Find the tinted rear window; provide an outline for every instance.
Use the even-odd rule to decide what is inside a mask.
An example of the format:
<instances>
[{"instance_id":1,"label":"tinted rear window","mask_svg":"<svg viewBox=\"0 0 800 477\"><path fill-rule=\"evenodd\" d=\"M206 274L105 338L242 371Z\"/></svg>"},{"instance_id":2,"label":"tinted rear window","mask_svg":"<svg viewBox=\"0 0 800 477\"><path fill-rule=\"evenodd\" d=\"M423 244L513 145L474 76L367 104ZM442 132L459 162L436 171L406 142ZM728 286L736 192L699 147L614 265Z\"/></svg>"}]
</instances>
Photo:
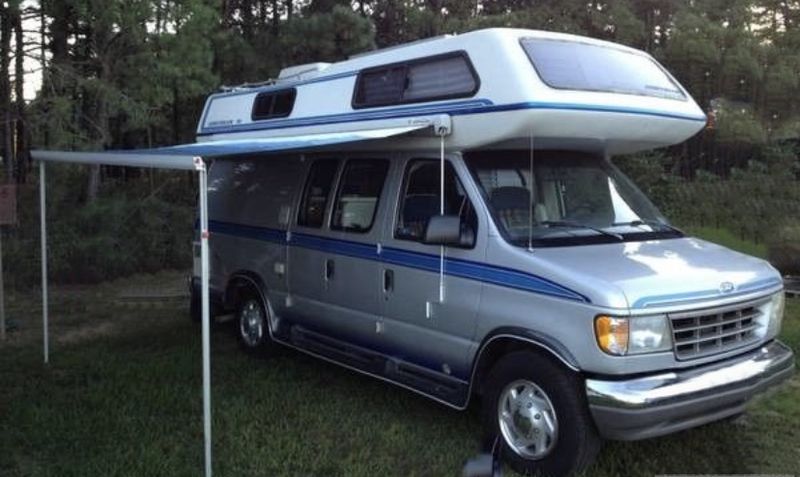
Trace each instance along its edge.
<instances>
[{"instance_id":1,"label":"tinted rear window","mask_svg":"<svg viewBox=\"0 0 800 477\"><path fill-rule=\"evenodd\" d=\"M569 41L527 38L522 40L522 45L542 80L549 86L555 88L632 94L673 99L685 99L684 94L659 65L646 56L616 48Z\"/></svg>"}]
</instances>

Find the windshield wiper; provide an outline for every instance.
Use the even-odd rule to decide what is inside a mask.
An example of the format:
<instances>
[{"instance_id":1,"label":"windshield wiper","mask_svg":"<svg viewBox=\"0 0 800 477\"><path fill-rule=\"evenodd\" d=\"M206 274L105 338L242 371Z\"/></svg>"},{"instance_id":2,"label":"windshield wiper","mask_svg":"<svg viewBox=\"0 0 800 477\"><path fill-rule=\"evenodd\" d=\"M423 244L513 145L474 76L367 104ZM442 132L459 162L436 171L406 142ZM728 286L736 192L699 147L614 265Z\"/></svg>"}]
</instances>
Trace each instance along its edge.
<instances>
[{"instance_id":1,"label":"windshield wiper","mask_svg":"<svg viewBox=\"0 0 800 477\"><path fill-rule=\"evenodd\" d=\"M681 235L686 235L683 231L669 224L655 220L646 220L639 219L627 222L613 223L612 226L625 226L640 227L645 225L653 227L658 226L667 229L672 232L677 233Z\"/></svg>"},{"instance_id":2,"label":"windshield wiper","mask_svg":"<svg viewBox=\"0 0 800 477\"><path fill-rule=\"evenodd\" d=\"M612 237L617 239L620 241L624 241L624 237L620 234L619 234L588 225L575 222L567 221L543 221L538 223L550 227L564 227L585 229L594 231L600 234Z\"/></svg>"}]
</instances>

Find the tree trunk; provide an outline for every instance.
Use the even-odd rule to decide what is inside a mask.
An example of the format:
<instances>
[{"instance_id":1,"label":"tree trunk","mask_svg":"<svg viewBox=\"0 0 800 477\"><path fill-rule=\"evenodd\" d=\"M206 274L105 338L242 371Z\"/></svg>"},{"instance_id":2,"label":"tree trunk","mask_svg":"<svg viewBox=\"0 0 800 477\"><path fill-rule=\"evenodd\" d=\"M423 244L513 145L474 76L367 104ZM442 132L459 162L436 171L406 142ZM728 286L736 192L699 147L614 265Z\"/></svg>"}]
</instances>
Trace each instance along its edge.
<instances>
[{"instance_id":1,"label":"tree trunk","mask_svg":"<svg viewBox=\"0 0 800 477\"><path fill-rule=\"evenodd\" d=\"M176 81L173 85L173 95L172 114L173 142L177 145L180 141L180 123L179 100L179 89Z\"/></svg>"},{"instance_id":2,"label":"tree trunk","mask_svg":"<svg viewBox=\"0 0 800 477\"><path fill-rule=\"evenodd\" d=\"M18 184L24 184L28 170L29 162L27 143L26 112L26 107L24 95L24 69L25 47L21 14L18 3L12 21L15 32L15 89L16 111L16 138L15 157L16 161L15 168L15 179Z\"/></svg>"},{"instance_id":3,"label":"tree trunk","mask_svg":"<svg viewBox=\"0 0 800 477\"><path fill-rule=\"evenodd\" d=\"M241 2L240 11L243 36L247 43L252 44L254 36L254 12L253 10L254 6L252 1L248 0Z\"/></svg>"},{"instance_id":4,"label":"tree trunk","mask_svg":"<svg viewBox=\"0 0 800 477\"><path fill-rule=\"evenodd\" d=\"M67 63L68 57L69 17L69 12L70 6L61 2L52 2L51 12L52 18L50 25L50 30L52 38L51 47L52 59L52 63L57 65Z\"/></svg>"},{"instance_id":5,"label":"tree trunk","mask_svg":"<svg viewBox=\"0 0 800 477\"><path fill-rule=\"evenodd\" d=\"M280 11L279 4L278 0L272 0L272 31L273 35L277 36L278 32L280 17Z\"/></svg>"},{"instance_id":6,"label":"tree trunk","mask_svg":"<svg viewBox=\"0 0 800 477\"><path fill-rule=\"evenodd\" d=\"M11 182L13 177L14 163L14 154L12 140L12 131L10 73L10 44L12 31L10 13L10 7L3 2L0 12L0 111L2 111L0 118L2 122L2 155L5 168L7 181Z\"/></svg>"},{"instance_id":7,"label":"tree trunk","mask_svg":"<svg viewBox=\"0 0 800 477\"><path fill-rule=\"evenodd\" d=\"M112 80L112 65L114 53L108 48L115 34L111 29L111 25L98 23L87 29L87 35L90 39L91 48L95 52L97 64L96 68L97 74L97 79L100 84L109 84ZM106 88L100 87L95 89L90 107L88 116L96 129L98 136L99 147L104 150L112 145L109 117L109 100ZM87 202L91 203L97 198L101 180L101 167L97 165L90 168L89 180L87 186Z\"/></svg>"},{"instance_id":8,"label":"tree trunk","mask_svg":"<svg viewBox=\"0 0 800 477\"><path fill-rule=\"evenodd\" d=\"M47 96L50 83L50 72L47 64L46 63L46 48L47 43L46 34L46 21L44 8L40 8L40 61L42 69L42 81L41 96ZM49 136L49 128L45 126L44 135L44 147L48 149L50 145ZM48 106L45 100L43 111L46 116L48 113Z\"/></svg>"}]
</instances>

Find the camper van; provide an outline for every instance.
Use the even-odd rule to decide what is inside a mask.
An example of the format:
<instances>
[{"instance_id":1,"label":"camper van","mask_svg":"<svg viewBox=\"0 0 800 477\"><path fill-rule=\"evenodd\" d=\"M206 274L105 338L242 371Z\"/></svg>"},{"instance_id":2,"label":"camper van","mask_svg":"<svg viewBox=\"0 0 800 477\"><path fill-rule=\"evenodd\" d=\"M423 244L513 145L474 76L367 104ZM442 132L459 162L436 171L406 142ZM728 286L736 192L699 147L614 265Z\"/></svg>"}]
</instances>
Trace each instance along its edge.
<instances>
[{"instance_id":1,"label":"camper van","mask_svg":"<svg viewBox=\"0 0 800 477\"><path fill-rule=\"evenodd\" d=\"M794 370L793 351L777 340L785 304L781 275L766 262L690 236L675 228L611 160L614 156L681 143L703 128L707 118L686 90L648 54L620 45L578 36L518 29L488 29L370 52L335 64L318 63L287 68L272 82L225 89L208 97L197 131L198 147L246 141L281 145L268 152L212 160L208 180L212 309L215 315L234 314L238 338L245 352L268 355L283 345L420 394L457 410L480 404L486 431L509 466L522 474L570 475L591 464L603 439L636 440L677 432L740 414L754 395L787 379ZM194 304L199 303L199 261L192 282Z\"/></svg>"}]
</instances>

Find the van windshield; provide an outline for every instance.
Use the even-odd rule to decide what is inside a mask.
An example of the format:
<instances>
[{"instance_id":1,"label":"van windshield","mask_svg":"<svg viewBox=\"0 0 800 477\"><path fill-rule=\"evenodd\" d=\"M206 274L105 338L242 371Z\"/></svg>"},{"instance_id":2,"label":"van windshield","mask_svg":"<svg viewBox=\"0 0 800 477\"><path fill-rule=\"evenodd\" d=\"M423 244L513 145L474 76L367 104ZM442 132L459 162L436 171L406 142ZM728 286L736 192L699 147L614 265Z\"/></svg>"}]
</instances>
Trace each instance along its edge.
<instances>
[{"instance_id":1,"label":"van windshield","mask_svg":"<svg viewBox=\"0 0 800 477\"><path fill-rule=\"evenodd\" d=\"M658 210L622 172L600 156L577 152L551 151L536 151L531 165L530 153L526 151L484 151L465 155L465 159L482 193L498 227L511 244L523 246L557 246L681 237L682 233L670 225Z\"/></svg>"}]
</instances>

